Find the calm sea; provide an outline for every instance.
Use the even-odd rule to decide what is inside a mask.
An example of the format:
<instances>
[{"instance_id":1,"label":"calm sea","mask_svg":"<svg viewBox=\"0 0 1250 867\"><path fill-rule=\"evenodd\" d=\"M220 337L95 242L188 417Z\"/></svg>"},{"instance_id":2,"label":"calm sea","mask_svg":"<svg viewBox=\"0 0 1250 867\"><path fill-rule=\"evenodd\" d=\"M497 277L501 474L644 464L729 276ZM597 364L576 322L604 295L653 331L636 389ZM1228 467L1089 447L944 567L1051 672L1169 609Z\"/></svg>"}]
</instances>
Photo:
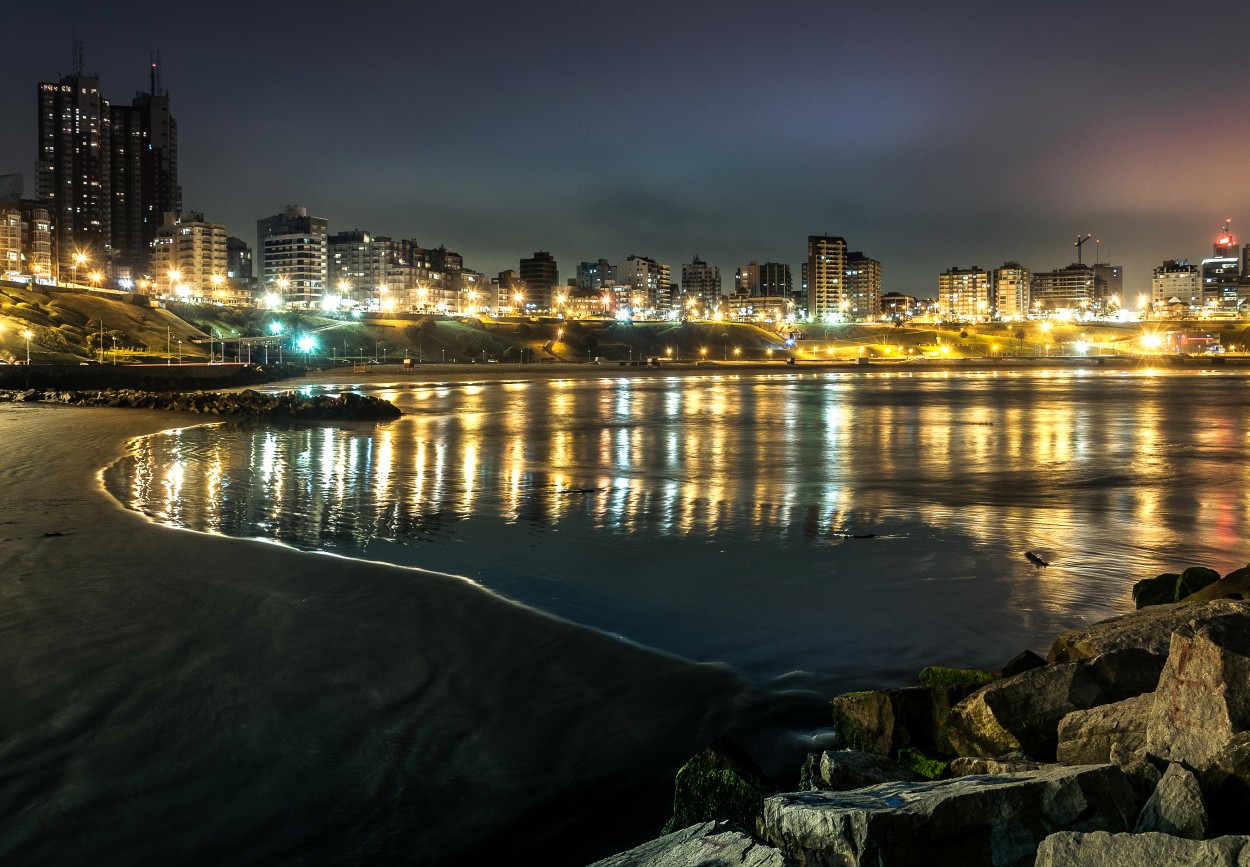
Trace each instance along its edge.
<instances>
[{"instance_id":1,"label":"calm sea","mask_svg":"<svg viewBox=\"0 0 1250 867\"><path fill-rule=\"evenodd\" d=\"M867 685L902 685L926 664L997 666L1026 647L1044 654L1056 631L1131 610L1130 587L1140 578L1201 563L1225 572L1249 561L1250 377L1233 373L1162 373L1143 370L735 375L359 386L396 403L407 415L391 423L296 426L217 424L147 437L106 473L106 486L124 504L169 525L453 573L534 608L693 660L725 662L757 683L835 692ZM1037 567L1024 556L1036 551L1051 564Z\"/></svg>"}]
</instances>

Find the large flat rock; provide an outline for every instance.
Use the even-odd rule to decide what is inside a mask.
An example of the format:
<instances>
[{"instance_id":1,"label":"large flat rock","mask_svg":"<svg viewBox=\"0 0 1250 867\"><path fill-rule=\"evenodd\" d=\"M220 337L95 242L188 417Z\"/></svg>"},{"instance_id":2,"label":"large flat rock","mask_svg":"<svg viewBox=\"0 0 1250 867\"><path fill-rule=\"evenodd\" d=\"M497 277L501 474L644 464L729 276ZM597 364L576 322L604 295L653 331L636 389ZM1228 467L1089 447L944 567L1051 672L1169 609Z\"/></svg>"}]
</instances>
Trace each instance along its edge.
<instances>
[{"instance_id":1,"label":"large flat rock","mask_svg":"<svg viewBox=\"0 0 1250 867\"><path fill-rule=\"evenodd\" d=\"M1093 832L1059 832L1045 839L1039 847L1035 867L1248 867L1250 863L1250 837L1228 836L1207 840L1189 840L1161 833L1144 833L1140 834Z\"/></svg>"},{"instance_id":2,"label":"large flat rock","mask_svg":"<svg viewBox=\"0 0 1250 867\"><path fill-rule=\"evenodd\" d=\"M794 867L794 862L790 861L778 850L759 843L741 830L726 822L709 822L682 829L643 844L630 850L597 862L590 867Z\"/></svg>"},{"instance_id":3,"label":"large flat rock","mask_svg":"<svg viewBox=\"0 0 1250 867\"><path fill-rule=\"evenodd\" d=\"M1142 648L1160 657L1167 656L1172 631L1187 623L1230 613L1250 614L1250 602L1224 599L1203 602L1182 602L1177 604L1152 606L1135 612L1062 633L1053 644L1048 657L1049 662L1068 662L1090 658L1114 651L1130 648Z\"/></svg>"},{"instance_id":4,"label":"large flat rock","mask_svg":"<svg viewBox=\"0 0 1250 867\"><path fill-rule=\"evenodd\" d=\"M1113 766L1079 767L1054 766L1023 774L967 777L928 783L889 783L849 792L811 792L776 795L765 802L764 829L766 839L803 867L833 867L956 864L966 867L1021 867L1032 864L1037 846L1046 836L1061 829L1123 831L1130 827L1136 815L1133 792L1121 771Z\"/></svg>"}]
</instances>

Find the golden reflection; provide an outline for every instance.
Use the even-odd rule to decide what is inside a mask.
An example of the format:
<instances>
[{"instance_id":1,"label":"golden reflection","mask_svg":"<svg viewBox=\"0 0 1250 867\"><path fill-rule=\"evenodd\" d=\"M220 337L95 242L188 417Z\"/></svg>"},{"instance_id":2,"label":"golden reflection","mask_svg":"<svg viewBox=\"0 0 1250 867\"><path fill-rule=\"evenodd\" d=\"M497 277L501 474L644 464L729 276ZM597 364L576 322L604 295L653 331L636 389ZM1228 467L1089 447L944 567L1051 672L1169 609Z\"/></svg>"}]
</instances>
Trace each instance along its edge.
<instances>
[{"instance_id":1,"label":"golden reflection","mask_svg":"<svg viewBox=\"0 0 1250 867\"><path fill-rule=\"evenodd\" d=\"M818 374L555 382L550 389L513 383L411 389L402 393L410 413L377 427L245 428L196 429L144 439L135 446L121 490L130 504L172 523L238 535L262 535L307 546L352 548L375 538L445 540L474 526L560 527L562 540L586 545L619 535L643 543L665 538L745 540L811 557L858 534L893 532L896 552L938 536L1005 553L1021 574L1014 601L1037 611L1065 611L1087 599L1088 583L1071 579L1101 567L1121 573L1135 549L1165 557L1197 537L1239 553L1250 533L1250 411L1242 397L1247 379L1148 371L1110 372ZM1056 568L1034 571L1019 553L1037 548L1060 550Z\"/></svg>"}]
</instances>

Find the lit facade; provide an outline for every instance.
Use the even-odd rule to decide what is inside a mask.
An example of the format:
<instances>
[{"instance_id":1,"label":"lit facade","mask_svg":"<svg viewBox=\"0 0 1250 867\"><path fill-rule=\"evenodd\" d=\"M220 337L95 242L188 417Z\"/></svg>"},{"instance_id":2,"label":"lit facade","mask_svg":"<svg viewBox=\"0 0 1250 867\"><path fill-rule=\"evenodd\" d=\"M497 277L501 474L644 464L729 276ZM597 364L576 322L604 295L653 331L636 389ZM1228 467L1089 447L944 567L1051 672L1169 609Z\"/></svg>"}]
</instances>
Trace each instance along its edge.
<instances>
[{"instance_id":1,"label":"lit facade","mask_svg":"<svg viewBox=\"0 0 1250 867\"><path fill-rule=\"evenodd\" d=\"M846 306L845 311L847 318L875 320L879 318L881 310L880 301L882 290L882 267L880 262L864 255L861 251L847 253L844 277L845 297Z\"/></svg>"},{"instance_id":2,"label":"lit facade","mask_svg":"<svg viewBox=\"0 0 1250 867\"><path fill-rule=\"evenodd\" d=\"M54 233L51 213L44 203L17 198L9 199L0 198L0 279L28 281L50 284L54 283L57 275L54 251Z\"/></svg>"},{"instance_id":3,"label":"lit facade","mask_svg":"<svg viewBox=\"0 0 1250 867\"><path fill-rule=\"evenodd\" d=\"M227 234L224 226L207 222L201 212L168 212L154 236L151 259L151 281L142 281L147 294L190 300L237 304L251 300L249 288L228 279Z\"/></svg>"},{"instance_id":4,"label":"lit facade","mask_svg":"<svg viewBox=\"0 0 1250 867\"><path fill-rule=\"evenodd\" d=\"M669 308L669 302L670 267L647 257L632 255L616 266L616 284L612 289L615 296L615 309L627 307L636 312L654 311Z\"/></svg>"},{"instance_id":5,"label":"lit facade","mask_svg":"<svg viewBox=\"0 0 1250 867\"><path fill-rule=\"evenodd\" d=\"M990 315L991 301L990 289L991 285L989 272L974 266L967 269L952 267L939 275L938 288L938 303L940 315L947 319L974 321L987 319Z\"/></svg>"},{"instance_id":6,"label":"lit facade","mask_svg":"<svg viewBox=\"0 0 1250 867\"><path fill-rule=\"evenodd\" d=\"M1066 311L1079 313L1088 311L1095 299L1095 283L1093 266L1075 263L1061 269L1048 272L1040 272L1033 275L1031 287L1032 308L1034 313L1051 313Z\"/></svg>"},{"instance_id":7,"label":"lit facade","mask_svg":"<svg viewBox=\"0 0 1250 867\"><path fill-rule=\"evenodd\" d=\"M1029 315L1031 300L1031 271L1017 262L1010 261L993 270L992 279L992 292L993 304L997 318L1004 320L1021 319Z\"/></svg>"},{"instance_id":8,"label":"lit facade","mask_svg":"<svg viewBox=\"0 0 1250 867\"><path fill-rule=\"evenodd\" d=\"M1202 283L1201 270L1196 266L1192 265L1185 259L1167 260L1160 266L1153 269L1151 299L1152 304L1168 304L1173 298L1188 306L1197 306L1201 305Z\"/></svg>"},{"instance_id":9,"label":"lit facade","mask_svg":"<svg viewBox=\"0 0 1250 867\"><path fill-rule=\"evenodd\" d=\"M279 296L287 305L304 308L319 308L328 283L328 223L324 218L310 217L305 208L290 205L280 214L258 220L257 229L258 241L256 249L259 267L259 292Z\"/></svg>"},{"instance_id":10,"label":"lit facade","mask_svg":"<svg viewBox=\"0 0 1250 867\"><path fill-rule=\"evenodd\" d=\"M111 254L110 160L111 118L108 101L101 95L98 77L74 74L54 83L39 82L37 198L48 203L56 233L56 248L63 279L84 278L86 270L103 268ZM84 257L78 266L74 256Z\"/></svg>"},{"instance_id":11,"label":"lit facade","mask_svg":"<svg viewBox=\"0 0 1250 867\"><path fill-rule=\"evenodd\" d=\"M705 262L695 255L692 262L682 264L681 286L679 303L682 310L697 310L707 315L719 309L721 305L721 280L719 267Z\"/></svg>"},{"instance_id":12,"label":"lit facade","mask_svg":"<svg viewBox=\"0 0 1250 867\"><path fill-rule=\"evenodd\" d=\"M847 300L844 283L847 251L846 242L841 237L822 236L808 236L805 278L807 311L814 320L826 320L842 315L844 311L843 302Z\"/></svg>"},{"instance_id":13,"label":"lit facade","mask_svg":"<svg viewBox=\"0 0 1250 867\"><path fill-rule=\"evenodd\" d=\"M1234 237L1231 232L1229 224L1225 223L1213 244L1213 257L1201 261L1201 305L1206 307L1237 309L1241 292L1240 279L1243 273L1243 263Z\"/></svg>"}]
</instances>

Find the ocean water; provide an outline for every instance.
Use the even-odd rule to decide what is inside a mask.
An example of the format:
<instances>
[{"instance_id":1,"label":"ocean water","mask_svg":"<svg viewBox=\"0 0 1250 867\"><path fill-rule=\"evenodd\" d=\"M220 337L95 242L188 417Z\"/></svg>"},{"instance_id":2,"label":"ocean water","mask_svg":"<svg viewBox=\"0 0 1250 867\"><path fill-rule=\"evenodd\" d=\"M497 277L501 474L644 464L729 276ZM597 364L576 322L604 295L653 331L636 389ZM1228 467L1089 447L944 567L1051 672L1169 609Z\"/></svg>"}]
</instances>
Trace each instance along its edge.
<instances>
[{"instance_id":1,"label":"ocean water","mask_svg":"<svg viewBox=\"0 0 1250 867\"><path fill-rule=\"evenodd\" d=\"M1109 371L803 373L430 384L382 383L353 387L394 401L407 414L389 423L280 426L224 423L144 437L105 474L106 486L125 506L174 526L452 573L515 601L648 647L702 662L724 663L761 686L835 693L852 688L907 684L924 664L997 666L1027 647L1044 654L1057 631L1131 610L1130 586L1139 579L1201 563L1225 572L1249 561L1250 378L1232 372ZM1030 563L1024 552L1038 552L1050 565Z\"/></svg>"}]
</instances>

